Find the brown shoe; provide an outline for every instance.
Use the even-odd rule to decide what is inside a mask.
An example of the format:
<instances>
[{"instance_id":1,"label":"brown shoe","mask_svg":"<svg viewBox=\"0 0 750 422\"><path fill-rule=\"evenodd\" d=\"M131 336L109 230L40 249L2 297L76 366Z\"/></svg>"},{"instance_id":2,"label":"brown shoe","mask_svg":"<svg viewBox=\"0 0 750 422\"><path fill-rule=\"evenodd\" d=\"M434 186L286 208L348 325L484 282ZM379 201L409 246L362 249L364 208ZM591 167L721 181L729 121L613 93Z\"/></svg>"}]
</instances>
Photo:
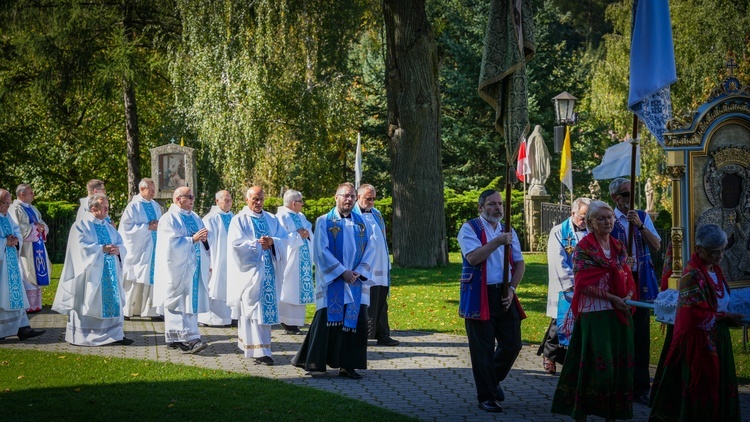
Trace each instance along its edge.
<instances>
[{"instance_id":1,"label":"brown shoe","mask_svg":"<svg viewBox=\"0 0 750 422\"><path fill-rule=\"evenodd\" d=\"M546 373L550 374L551 375L555 375L556 373L556 363L553 361L544 357L543 360L543 367Z\"/></svg>"}]
</instances>

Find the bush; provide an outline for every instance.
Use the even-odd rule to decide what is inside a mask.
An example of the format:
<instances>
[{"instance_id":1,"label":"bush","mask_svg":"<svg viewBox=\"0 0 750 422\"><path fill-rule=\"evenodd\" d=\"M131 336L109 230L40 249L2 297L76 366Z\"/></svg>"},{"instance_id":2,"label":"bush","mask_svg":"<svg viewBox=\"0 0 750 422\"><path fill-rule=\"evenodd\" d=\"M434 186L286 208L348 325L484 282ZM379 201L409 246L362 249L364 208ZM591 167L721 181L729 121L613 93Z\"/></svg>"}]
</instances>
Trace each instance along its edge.
<instances>
[{"instance_id":1,"label":"bush","mask_svg":"<svg viewBox=\"0 0 750 422\"><path fill-rule=\"evenodd\" d=\"M672 226L672 217L670 212L666 210L660 210L658 213L656 218L654 222L655 227L659 229L669 230Z\"/></svg>"}]
</instances>

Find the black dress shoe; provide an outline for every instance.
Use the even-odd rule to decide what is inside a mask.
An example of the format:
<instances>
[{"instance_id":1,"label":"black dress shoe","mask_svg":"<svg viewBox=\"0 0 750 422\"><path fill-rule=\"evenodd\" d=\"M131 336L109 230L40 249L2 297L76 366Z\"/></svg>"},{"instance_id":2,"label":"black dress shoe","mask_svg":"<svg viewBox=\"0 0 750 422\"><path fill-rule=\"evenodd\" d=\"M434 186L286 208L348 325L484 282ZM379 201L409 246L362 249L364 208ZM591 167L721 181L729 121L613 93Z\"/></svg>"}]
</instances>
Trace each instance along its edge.
<instances>
[{"instance_id":1,"label":"black dress shoe","mask_svg":"<svg viewBox=\"0 0 750 422\"><path fill-rule=\"evenodd\" d=\"M134 340L124 337L122 339L115 342L114 343L114 344L125 345L129 345L134 343Z\"/></svg>"},{"instance_id":2,"label":"black dress shoe","mask_svg":"<svg viewBox=\"0 0 750 422\"><path fill-rule=\"evenodd\" d=\"M274 361L271 357L267 356L263 356L259 358L255 358L254 361L257 364L263 364L269 366L270 366L274 365Z\"/></svg>"},{"instance_id":3,"label":"black dress shoe","mask_svg":"<svg viewBox=\"0 0 750 422\"><path fill-rule=\"evenodd\" d=\"M283 323L279 323L285 331L286 334L291 335L301 335L302 333L299 328L298 326L292 325L288 325Z\"/></svg>"},{"instance_id":4,"label":"black dress shoe","mask_svg":"<svg viewBox=\"0 0 750 422\"><path fill-rule=\"evenodd\" d=\"M481 402L477 405L480 409L485 411L494 413L498 413L503 411L502 407L495 401L493 400L486 400L488 401Z\"/></svg>"},{"instance_id":5,"label":"black dress shoe","mask_svg":"<svg viewBox=\"0 0 750 422\"><path fill-rule=\"evenodd\" d=\"M17 335L20 341L24 341L30 338L36 337L40 336L45 333L45 330L34 330L29 326L25 326L27 327L22 327L18 329Z\"/></svg>"},{"instance_id":6,"label":"black dress shoe","mask_svg":"<svg viewBox=\"0 0 750 422\"><path fill-rule=\"evenodd\" d=\"M388 336L377 340L377 345L388 346L396 346L400 344L400 341L394 339Z\"/></svg>"},{"instance_id":7,"label":"black dress shoe","mask_svg":"<svg viewBox=\"0 0 750 422\"><path fill-rule=\"evenodd\" d=\"M153 316L149 318L151 319L149 320L156 322L164 322L164 317L162 316Z\"/></svg>"},{"instance_id":8,"label":"black dress shoe","mask_svg":"<svg viewBox=\"0 0 750 422\"><path fill-rule=\"evenodd\" d=\"M339 377L343 377L358 380L362 378L362 375L358 373L353 369L347 369L341 368L339 371Z\"/></svg>"}]
</instances>

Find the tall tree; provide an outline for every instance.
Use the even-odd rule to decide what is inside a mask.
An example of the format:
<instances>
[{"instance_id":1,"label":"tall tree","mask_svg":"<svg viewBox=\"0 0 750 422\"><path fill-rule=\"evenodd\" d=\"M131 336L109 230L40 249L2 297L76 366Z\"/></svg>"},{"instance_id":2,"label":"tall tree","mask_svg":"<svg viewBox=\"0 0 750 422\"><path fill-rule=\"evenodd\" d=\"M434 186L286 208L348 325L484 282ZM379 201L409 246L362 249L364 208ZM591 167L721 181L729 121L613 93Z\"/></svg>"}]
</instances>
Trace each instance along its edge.
<instances>
[{"instance_id":1,"label":"tall tree","mask_svg":"<svg viewBox=\"0 0 750 422\"><path fill-rule=\"evenodd\" d=\"M387 133L390 139L391 163L393 182L393 247L394 263L406 267L433 267L447 262L447 253L441 157L440 122L440 102L438 82L438 60L433 31L425 11L425 0L418 0L406 2L398 0L384 0L383 6L386 31L386 82L388 113Z\"/></svg>"}]
</instances>

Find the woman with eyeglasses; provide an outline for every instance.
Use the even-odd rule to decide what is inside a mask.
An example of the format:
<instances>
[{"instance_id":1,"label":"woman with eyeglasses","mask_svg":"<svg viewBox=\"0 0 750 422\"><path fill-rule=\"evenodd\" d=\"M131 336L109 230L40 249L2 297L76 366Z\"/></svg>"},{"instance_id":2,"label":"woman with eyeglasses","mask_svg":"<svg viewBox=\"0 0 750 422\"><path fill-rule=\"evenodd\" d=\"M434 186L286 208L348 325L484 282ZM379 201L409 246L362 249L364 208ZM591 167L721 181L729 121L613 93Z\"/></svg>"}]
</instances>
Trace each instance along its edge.
<instances>
[{"instance_id":1,"label":"woman with eyeglasses","mask_svg":"<svg viewBox=\"0 0 750 422\"><path fill-rule=\"evenodd\" d=\"M579 241L573 254L574 294L571 307L575 321L569 347L553 400L552 413L568 414L578 421L585 421L588 415L595 415L610 420L632 418L633 370L633 332L632 309L624 302L636 296L636 289L628 262L626 248L621 242L610 235L614 225L614 213L611 207L602 201L592 201L586 214L586 224L589 234Z\"/></svg>"},{"instance_id":2,"label":"woman with eyeglasses","mask_svg":"<svg viewBox=\"0 0 750 422\"><path fill-rule=\"evenodd\" d=\"M743 315L729 312L730 293L728 285L720 267L723 252L727 245L727 236L717 224L706 224L697 228L695 236L695 250L684 270L679 287L679 296L673 337L664 366L662 378L654 392L655 396L650 421L671 421L684 420L707 421L740 421L740 411L737 382L729 326L739 326Z\"/></svg>"}]
</instances>

